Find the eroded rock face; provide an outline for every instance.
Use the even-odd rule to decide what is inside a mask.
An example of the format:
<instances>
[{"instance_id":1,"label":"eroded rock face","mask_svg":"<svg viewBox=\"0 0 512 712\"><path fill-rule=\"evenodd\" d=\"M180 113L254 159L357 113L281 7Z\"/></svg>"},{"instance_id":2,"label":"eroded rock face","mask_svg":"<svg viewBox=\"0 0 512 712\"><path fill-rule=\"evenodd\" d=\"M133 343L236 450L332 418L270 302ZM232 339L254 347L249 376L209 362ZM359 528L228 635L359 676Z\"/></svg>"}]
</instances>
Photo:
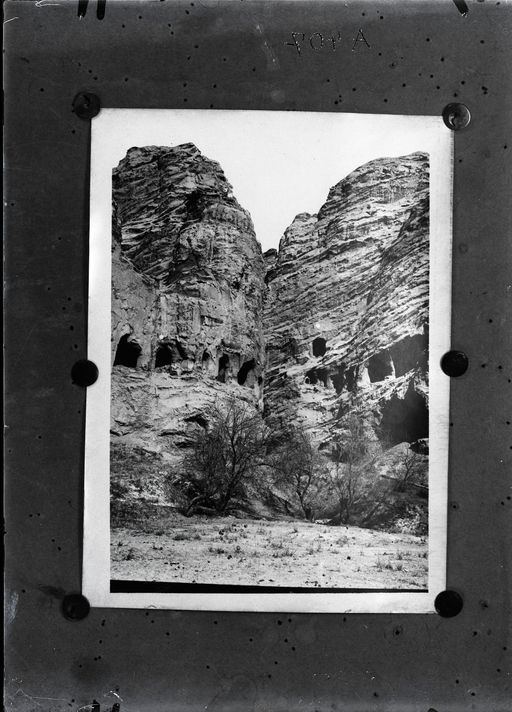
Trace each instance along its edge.
<instances>
[{"instance_id":1,"label":"eroded rock face","mask_svg":"<svg viewBox=\"0 0 512 712\"><path fill-rule=\"evenodd\" d=\"M122 467L123 447L154 454L156 473L164 458L177 467L194 431L206 426L205 415L210 404L235 396L257 408L279 430L293 419L306 425L318 448L329 455L332 439L351 413L361 413L371 439L379 440L381 449L428 438L428 387L427 383L429 248L428 156L418 153L399 158L379 159L362 166L332 188L318 215L299 214L287 230L278 248L262 255L249 214L238 204L220 166L200 153L192 143L173 147L132 148L113 173L112 396L111 422L113 450L118 447L116 462ZM165 500L162 488L155 497Z\"/></svg>"},{"instance_id":2,"label":"eroded rock face","mask_svg":"<svg viewBox=\"0 0 512 712\"><path fill-rule=\"evenodd\" d=\"M362 413L373 436L392 444L428 437L427 384L429 248L428 157L420 152L406 157L375 160L359 168L332 188L318 215L299 214L282 238L278 253L267 253L267 291L264 322L267 357L265 388L265 410L284 421L295 416L308 427L320 443L326 446L335 430L342 426L344 417L355 410Z\"/></svg>"},{"instance_id":3,"label":"eroded rock face","mask_svg":"<svg viewBox=\"0 0 512 712\"><path fill-rule=\"evenodd\" d=\"M261 378L264 362L262 311L264 263L249 214L238 204L218 163L207 158L191 143L171 148L157 147L132 148L113 172L112 381L112 432L117 441L125 440L154 451L170 455L186 443L188 431L201 426L198 420L208 403L234 395L258 406L262 397Z\"/></svg>"}]
</instances>

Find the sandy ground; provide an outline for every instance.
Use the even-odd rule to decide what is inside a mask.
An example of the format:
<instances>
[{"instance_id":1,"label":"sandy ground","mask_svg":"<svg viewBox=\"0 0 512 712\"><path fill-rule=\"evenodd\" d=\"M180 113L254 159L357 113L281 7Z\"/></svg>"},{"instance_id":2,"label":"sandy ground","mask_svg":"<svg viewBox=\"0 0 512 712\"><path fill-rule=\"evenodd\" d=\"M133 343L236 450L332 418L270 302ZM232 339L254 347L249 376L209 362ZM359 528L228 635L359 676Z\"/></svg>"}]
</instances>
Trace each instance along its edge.
<instances>
[{"instance_id":1,"label":"sandy ground","mask_svg":"<svg viewBox=\"0 0 512 712\"><path fill-rule=\"evenodd\" d=\"M242 585L362 588L427 588L427 538L403 534L393 534L355 527L334 527L299 521L282 521L246 520L227 517L222 519L194 518L177 520L145 532L118 528L112 530L111 549L111 575L112 579Z\"/></svg>"}]
</instances>

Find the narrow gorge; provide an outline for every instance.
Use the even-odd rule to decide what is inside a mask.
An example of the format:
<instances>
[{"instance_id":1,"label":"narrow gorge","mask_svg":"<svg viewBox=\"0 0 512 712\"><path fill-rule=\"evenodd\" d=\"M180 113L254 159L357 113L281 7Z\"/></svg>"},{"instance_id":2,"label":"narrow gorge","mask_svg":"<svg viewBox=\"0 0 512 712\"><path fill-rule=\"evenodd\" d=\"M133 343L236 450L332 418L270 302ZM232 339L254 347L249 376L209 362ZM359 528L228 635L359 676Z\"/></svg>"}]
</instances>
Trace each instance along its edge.
<instances>
[{"instance_id":1,"label":"narrow gorge","mask_svg":"<svg viewBox=\"0 0 512 712\"><path fill-rule=\"evenodd\" d=\"M112 279L112 387L111 428L112 482L123 483L121 499L142 505L171 506L164 483L179 473L181 459L197 429L207 428L209 407L235 398L246 403L275 430L285 429L291 421L302 424L328 463L333 439L353 414L362 420L368 437L384 454L402 443L412 444L424 456L428 450L429 156L420 152L398 158L379 158L360 167L334 185L317 214L297 214L278 245L263 255L249 213L238 203L220 165L189 143L173 147L132 148L113 172ZM129 467L139 467L144 476L135 483L126 476Z\"/></svg>"}]
</instances>

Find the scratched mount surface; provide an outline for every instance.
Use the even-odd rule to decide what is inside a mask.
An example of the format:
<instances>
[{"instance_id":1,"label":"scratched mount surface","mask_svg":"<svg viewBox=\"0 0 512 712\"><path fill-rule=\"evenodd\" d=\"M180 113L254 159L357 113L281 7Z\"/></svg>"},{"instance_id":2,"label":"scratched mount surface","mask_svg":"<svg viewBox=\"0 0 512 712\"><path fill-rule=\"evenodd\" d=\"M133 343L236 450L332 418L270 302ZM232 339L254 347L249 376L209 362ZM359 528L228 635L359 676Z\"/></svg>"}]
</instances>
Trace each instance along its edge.
<instances>
[{"instance_id":1,"label":"scratched mount surface","mask_svg":"<svg viewBox=\"0 0 512 712\"><path fill-rule=\"evenodd\" d=\"M26 711L77 709L97 699L108 710L120 694L122 710L332 710L504 710L510 701L509 595L512 445L512 362L510 288L511 259L509 198L511 185L510 84L512 3L466 1L466 17L457 9L465 3L387 2L113 2L103 3L104 19L96 18L96 3L90 2L82 19L77 18L78 3L6 3L6 199L7 247L6 328L7 434L7 708ZM472 124L455 137L454 265L452 346L469 353L470 370L452 384L449 504L448 584L462 593L465 609L453 619L416 615L283 616L94 609L83 622L68 622L59 612L63 594L80 589L84 392L71 383L69 372L76 359L86 356L88 125L70 112L73 96L82 89L98 93L104 106L122 107L279 109L440 115L447 102L462 101L471 108Z\"/></svg>"}]
</instances>

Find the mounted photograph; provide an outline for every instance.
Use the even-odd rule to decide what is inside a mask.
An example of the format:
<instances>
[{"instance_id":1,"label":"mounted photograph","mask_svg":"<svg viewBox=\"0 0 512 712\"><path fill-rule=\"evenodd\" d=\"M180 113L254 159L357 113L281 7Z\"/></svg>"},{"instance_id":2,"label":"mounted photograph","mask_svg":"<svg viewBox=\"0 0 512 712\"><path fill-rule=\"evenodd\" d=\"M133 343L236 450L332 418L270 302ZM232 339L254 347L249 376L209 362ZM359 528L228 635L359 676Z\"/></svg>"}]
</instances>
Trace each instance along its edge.
<instances>
[{"instance_id":1,"label":"mounted photograph","mask_svg":"<svg viewBox=\"0 0 512 712\"><path fill-rule=\"evenodd\" d=\"M92 143L89 357L99 365L100 379L89 390L87 408L84 588L97 604L238 610L431 610L433 598L445 585L446 501L449 381L438 364L450 344L451 136L440 118L291 112L108 110L94 119Z\"/></svg>"}]
</instances>

